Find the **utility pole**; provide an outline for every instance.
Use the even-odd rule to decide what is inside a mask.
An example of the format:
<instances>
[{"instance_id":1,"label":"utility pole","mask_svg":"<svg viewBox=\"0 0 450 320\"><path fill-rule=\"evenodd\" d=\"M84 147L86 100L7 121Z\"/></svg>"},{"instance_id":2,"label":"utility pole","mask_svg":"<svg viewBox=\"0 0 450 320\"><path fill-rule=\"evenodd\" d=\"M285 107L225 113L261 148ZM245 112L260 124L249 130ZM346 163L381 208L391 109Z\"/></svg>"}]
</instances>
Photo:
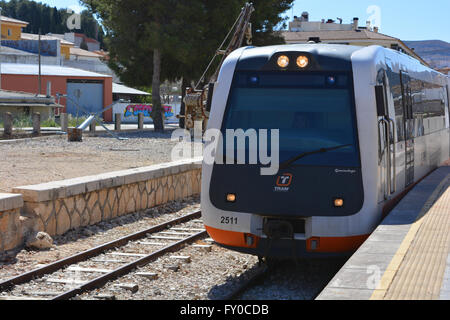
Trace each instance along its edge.
<instances>
[{"instance_id":1,"label":"utility pole","mask_svg":"<svg viewBox=\"0 0 450 320\"><path fill-rule=\"evenodd\" d=\"M40 87L42 86L41 79L41 30L39 27L38 44L38 65L39 70L38 75L38 95L42 94L41 93L42 88Z\"/></svg>"}]
</instances>

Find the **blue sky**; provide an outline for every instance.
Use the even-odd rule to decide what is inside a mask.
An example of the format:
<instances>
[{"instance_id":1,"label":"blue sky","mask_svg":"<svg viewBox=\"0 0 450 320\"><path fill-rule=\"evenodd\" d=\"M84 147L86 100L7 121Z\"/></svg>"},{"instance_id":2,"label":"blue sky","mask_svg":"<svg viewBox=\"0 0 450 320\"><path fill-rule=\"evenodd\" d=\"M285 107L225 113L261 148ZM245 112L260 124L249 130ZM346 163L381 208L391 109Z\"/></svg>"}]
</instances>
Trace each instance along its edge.
<instances>
[{"instance_id":1,"label":"blue sky","mask_svg":"<svg viewBox=\"0 0 450 320\"><path fill-rule=\"evenodd\" d=\"M366 12L369 7L374 5L380 7L380 32L397 37L403 40L442 40L450 42L450 0L397 0L296 0L293 10L286 13L290 18L294 15L300 16L303 11L308 11L310 14L310 19L314 21L319 21L324 18L336 20L337 17L343 18L344 23L349 23L353 17L360 17L360 25L365 25L365 21L371 17L372 13ZM40 0L38 1L60 8L71 7L74 9L80 5L78 0Z\"/></svg>"},{"instance_id":2,"label":"blue sky","mask_svg":"<svg viewBox=\"0 0 450 320\"><path fill-rule=\"evenodd\" d=\"M365 25L365 21L373 14L367 13L367 9L374 4L380 8L380 15L381 19L380 32L405 40L442 40L450 42L450 0L356 0L296 0L294 7L294 15L300 16L303 11L308 11L310 15L310 20L319 21L324 18L329 19L343 18L344 23L349 23L355 17L360 17L360 26ZM287 14L292 17L292 11Z\"/></svg>"},{"instance_id":3,"label":"blue sky","mask_svg":"<svg viewBox=\"0 0 450 320\"><path fill-rule=\"evenodd\" d=\"M77 8L82 9L78 0L36 0L34 1L44 3L52 7L63 8L71 8L75 11L78 11Z\"/></svg>"}]
</instances>

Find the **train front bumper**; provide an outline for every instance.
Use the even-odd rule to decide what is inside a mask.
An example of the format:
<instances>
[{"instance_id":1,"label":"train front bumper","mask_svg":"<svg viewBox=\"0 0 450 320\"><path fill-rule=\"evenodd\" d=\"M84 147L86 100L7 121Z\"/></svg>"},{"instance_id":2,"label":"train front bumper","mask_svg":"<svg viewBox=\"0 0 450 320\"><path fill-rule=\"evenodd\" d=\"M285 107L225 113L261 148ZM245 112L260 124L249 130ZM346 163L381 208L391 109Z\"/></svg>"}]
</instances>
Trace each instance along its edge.
<instances>
[{"instance_id":1,"label":"train front bumper","mask_svg":"<svg viewBox=\"0 0 450 320\"><path fill-rule=\"evenodd\" d=\"M352 254L360 247L369 236L367 235L344 237L313 237L305 240L291 239L272 239L259 237L248 233L244 233L222 230L206 226L208 233L215 242L223 247L240 252L264 257L281 258L295 258L318 257L343 256Z\"/></svg>"}]
</instances>

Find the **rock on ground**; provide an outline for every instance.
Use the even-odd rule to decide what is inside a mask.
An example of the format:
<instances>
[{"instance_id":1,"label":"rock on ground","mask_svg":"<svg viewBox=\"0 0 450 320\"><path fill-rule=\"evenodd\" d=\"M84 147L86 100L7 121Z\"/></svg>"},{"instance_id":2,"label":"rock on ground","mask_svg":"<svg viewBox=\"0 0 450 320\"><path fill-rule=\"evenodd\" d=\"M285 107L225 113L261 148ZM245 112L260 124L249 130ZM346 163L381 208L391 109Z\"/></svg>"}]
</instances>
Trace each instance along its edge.
<instances>
[{"instance_id":1,"label":"rock on ground","mask_svg":"<svg viewBox=\"0 0 450 320\"><path fill-rule=\"evenodd\" d=\"M27 240L26 245L27 248L41 250L46 250L52 248L53 244L53 240L50 235L44 232L37 232L39 233L33 235Z\"/></svg>"}]
</instances>

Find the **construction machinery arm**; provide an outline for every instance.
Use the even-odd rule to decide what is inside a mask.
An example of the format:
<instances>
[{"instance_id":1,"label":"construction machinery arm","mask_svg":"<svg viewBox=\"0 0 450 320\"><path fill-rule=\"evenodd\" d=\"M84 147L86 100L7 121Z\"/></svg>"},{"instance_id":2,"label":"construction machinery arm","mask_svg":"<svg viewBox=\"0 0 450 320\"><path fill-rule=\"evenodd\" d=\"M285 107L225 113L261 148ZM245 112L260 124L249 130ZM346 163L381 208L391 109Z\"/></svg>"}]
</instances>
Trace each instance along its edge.
<instances>
[{"instance_id":1,"label":"construction machinery arm","mask_svg":"<svg viewBox=\"0 0 450 320\"><path fill-rule=\"evenodd\" d=\"M208 120L214 88L216 82L221 68L226 58L235 50L241 47L245 37L249 46L251 44L252 36L252 32L250 20L252 14L255 10L252 3L246 3L237 19L217 51L197 84L195 88L187 88L186 95L183 100L185 104L185 115L178 116L185 119L185 129L193 129L195 121L201 121L204 123L203 128L206 128L206 121ZM214 73L209 80L207 85L201 88L205 81L206 76L210 70L218 56L221 56L221 60ZM227 48L224 47L228 40Z\"/></svg>"}]
</instances>

